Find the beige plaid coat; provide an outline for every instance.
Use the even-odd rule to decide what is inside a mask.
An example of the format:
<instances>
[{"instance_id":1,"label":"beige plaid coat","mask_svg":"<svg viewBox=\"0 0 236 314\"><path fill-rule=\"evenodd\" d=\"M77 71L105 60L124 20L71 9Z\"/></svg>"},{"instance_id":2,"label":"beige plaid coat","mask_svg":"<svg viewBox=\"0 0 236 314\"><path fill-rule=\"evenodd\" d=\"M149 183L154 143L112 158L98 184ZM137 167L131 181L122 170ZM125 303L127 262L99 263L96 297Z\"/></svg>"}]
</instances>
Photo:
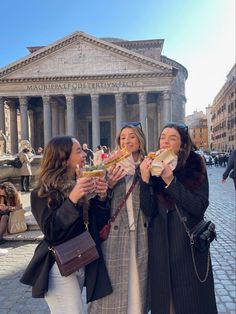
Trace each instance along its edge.
<instances>
[{"instance_id":1,"label":"beige plaid coat","mask_svg":"<svg viewBox=\"0 0 236 314\"><path fill-rule=\"evenodd\" d=\"M129 257L130 244L129 243L130 234L128 220L127 208L124 206L113 224L108 238L102 245L104 257L113 289L113 293L101 299L94 301L89 305L88 312L90 314L127 314L128 299ZM148 301L149 297L148 280L148 253L147 230L147 225L146 220L140 208L139 194L140 190L140 185L138 181L130 197L132 197L135 221L136 225L135 235L136 241L136 255L140 287L142 314L148 313ZM126 193L125 179L119 181L113 190L113 193L111 205L111 215L113 215L115 211L122 201Z\"/></svg>"}]
</instances>

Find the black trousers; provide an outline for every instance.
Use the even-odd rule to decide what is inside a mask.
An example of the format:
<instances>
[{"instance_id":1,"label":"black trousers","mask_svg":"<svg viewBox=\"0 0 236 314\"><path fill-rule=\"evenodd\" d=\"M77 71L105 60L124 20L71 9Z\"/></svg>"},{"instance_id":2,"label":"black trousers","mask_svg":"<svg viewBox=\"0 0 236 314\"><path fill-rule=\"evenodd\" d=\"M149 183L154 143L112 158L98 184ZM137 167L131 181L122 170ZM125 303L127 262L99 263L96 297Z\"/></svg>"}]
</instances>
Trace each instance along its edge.
<instances>
[{"instance_id":1,"label":"black trousers","mask_svg":"<svg viewBox=\"0 0 236 314\"><path fill-rule=\"evenodd\" d=\"M21 176L21 191L29 191L30 177L31 176Z\"/></svg>"}]
</instances>

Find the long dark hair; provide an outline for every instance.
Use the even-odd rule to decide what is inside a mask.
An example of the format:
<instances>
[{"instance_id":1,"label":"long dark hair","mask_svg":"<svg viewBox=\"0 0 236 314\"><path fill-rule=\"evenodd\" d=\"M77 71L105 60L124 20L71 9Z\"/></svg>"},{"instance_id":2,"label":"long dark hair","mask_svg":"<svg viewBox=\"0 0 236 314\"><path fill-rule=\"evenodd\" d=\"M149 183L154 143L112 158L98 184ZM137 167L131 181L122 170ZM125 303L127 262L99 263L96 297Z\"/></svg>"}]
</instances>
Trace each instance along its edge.
<instances>
[{"instance_id":1,"label":"long dark hair","mask_svg":"<svg viewBox=\"0 0 236 314\"><path fill-rule=\"evenodd\" d=\"M180 169L184 167L189 156L191 151L193 151L197 150L197 148L195 144L193 143L188 131L188 126L184 124L181 123L169 122L163 128L161 132L162 133L165 128L173 128L179 133L181 140L181 145L180 150L178 154L178 161L177 168L175 169ZM159 141L160 143L160 139L159 137Z\"/></svg>"},{"instance_id":2,"label":"long dark hair","mask_svg":"<svg viewBox=\"0 0 236 314\"><path fill-rule=\"evenodd\" d=\"M67 162L71 154L73 142L74 137L70 136L59 136L51 139L47 145L46 145L41 163L38 184L39 191L38 194L40 196L48 196L51 192L56 190L64 193L72 186L72 182L69 176L69 169L67 165Z\"/></svg>"}]
</instances>

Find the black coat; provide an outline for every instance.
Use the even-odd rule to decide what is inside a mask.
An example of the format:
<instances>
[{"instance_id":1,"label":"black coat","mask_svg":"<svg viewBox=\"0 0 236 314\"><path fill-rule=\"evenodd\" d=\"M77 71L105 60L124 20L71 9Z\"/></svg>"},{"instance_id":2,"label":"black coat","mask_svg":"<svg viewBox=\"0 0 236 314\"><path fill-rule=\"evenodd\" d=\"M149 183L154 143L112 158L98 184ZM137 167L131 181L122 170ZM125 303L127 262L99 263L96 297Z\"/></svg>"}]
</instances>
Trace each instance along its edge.
<instances>
[{"instance_id":1,"label":"black coat","mask_svg":"<svg viewBox=\"0 0 236 314\"><path fill-rule=\"evenodd\" d=\"M84 227L82 210L82 206L75 206L68 198L60 205L55 204L49 207L47 203L47 198L39 198L37 194L37 189L31 192L31 204L32 212L37 222L45 237L36 248L34 255L32 259L20 280L23 283L32 286L32 296L35 298L43 298L48 289L48 278L49 272L55 261L54 255L48 249L48 245L55 245L71 239L84 231ZM87 302L101 298L111 293L112 289L104 261L100 245L98 234L98 230L106 223L109 218L109 204L106 202L100 202L97 198L90 201L89 220L90 218L89 230L96 244L100 257L85 268L85 283L87 291Z\"/></svg>"},{"instance_id":2,"label":"black coat","mask_svg":"<svg viewBox=\"0 0 236 314\"><path fill-rule=\"evenodd\" d=\"M173 205L176 203L182 214L187 218L186 222L189 228L197 224L202 218L208 206L208 181L206 172L201 157L196 154L191 152L184 169L174 171L175 178L167 189L162 178L152 177L149 185L141 181L140 201L140 205L145 214L150 218L150 225L148 230L149 238L149 264L151 283L151 314L166 314L170 313L170 301L172 297L175 314L213 314L217 313L214 289L214 285L211 264L208 278L206 282L202 283L198 280L194 270L189 241L189 239ZM201 253L195 251L195 257L198 270L201 278L203 278L206 270L207 262L207 252Z\"/></svg>"}]
</instances>

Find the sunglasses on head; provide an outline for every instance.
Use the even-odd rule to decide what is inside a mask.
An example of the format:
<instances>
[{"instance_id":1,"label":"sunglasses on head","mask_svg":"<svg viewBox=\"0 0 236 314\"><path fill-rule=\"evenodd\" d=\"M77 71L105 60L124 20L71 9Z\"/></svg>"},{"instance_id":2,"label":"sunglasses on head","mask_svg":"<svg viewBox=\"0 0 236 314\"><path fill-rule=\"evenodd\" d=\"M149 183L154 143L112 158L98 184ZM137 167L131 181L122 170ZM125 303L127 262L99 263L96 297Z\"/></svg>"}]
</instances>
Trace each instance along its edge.
<instances>
[{"instance_id":1,"label":"sunglasses on head","mask_svg":"<svg viewBox=\"0 0 236 314\"><path fill-rule=\"evenodd\" d=\"M166 124L163 129L169 127L171 128L174 127L181 129L183 129L186 135L187 133L188 135L188 126L186 124L182 123L172 122L170 122Z\"/></svg>"},{"instance_id":2,"label":"sunglasses on head","mask_svg":"<svg viewBox=\"0 0 236 314\"><path fill-rule=\"evenodd\" d=\"M139 127L142 131L142 127L141 122L125 122L122 127L123 128L125 128L130 126Z\"/></svg>"}]
</instances>

